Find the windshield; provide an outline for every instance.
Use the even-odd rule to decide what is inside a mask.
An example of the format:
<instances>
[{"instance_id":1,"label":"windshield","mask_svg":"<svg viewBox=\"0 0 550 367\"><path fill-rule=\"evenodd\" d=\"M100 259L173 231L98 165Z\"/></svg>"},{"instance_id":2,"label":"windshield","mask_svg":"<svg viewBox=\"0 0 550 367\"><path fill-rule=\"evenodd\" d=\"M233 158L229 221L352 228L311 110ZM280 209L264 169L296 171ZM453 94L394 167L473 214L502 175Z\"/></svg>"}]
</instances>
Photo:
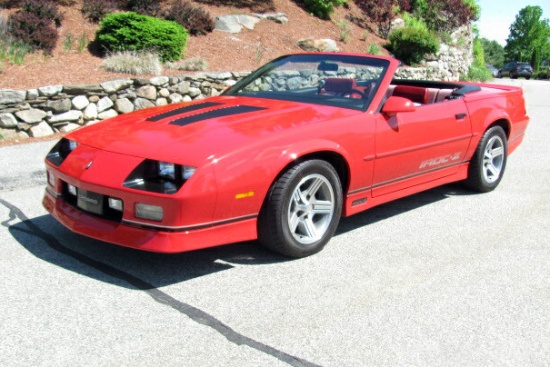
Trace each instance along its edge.
<instances>
[{"instance_id":1,"label":"windshield","mask_svg":"<svg viewBox=\"0 0 550 367\"><path fill-rule=\"evenodd\" d=\"M348 55L328 54L300 54L282 57L273 61L254 72L227 91L225 95L244 96L320 104L353 109L364 110L368 107L389 65L389 61L382 59Z\"/></svg>"}]
</instances>

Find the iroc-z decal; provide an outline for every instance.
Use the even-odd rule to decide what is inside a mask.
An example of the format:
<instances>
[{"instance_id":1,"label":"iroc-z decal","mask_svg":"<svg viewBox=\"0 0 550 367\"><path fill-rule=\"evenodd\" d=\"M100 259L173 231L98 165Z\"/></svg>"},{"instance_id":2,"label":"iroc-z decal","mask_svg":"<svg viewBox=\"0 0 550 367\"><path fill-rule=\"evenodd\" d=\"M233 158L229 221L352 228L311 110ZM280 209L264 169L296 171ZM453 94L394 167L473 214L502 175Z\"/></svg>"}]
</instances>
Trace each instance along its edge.
<instances>
[{"instance_id":1,"label":"iroc-z decal","mask_svg":"<svg viewBox=\"0 0 550 367\"><path fill-rule=\"evenodd\" d=\"M430 168L458 161L461 157L461 152L456 152L458 153L448 154L443 156L432 158L426 160L421 163L419 168L422 169L426 168Z\"/></svg>"}]
</instances>

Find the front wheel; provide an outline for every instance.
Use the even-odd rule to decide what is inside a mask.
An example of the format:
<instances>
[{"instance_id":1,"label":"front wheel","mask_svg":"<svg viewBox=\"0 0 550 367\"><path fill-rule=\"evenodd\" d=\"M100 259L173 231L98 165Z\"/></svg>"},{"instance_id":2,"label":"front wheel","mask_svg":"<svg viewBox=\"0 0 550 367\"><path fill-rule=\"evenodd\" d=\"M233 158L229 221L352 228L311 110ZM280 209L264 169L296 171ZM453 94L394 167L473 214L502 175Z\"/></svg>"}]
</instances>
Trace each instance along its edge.
<instances>
[{"instance_id":1,"label":"front wheel","mask_svg":"<svg viewBox=\"0 0 550 367\"><path fill-rule=\"evenodd\" d=\"M258 220L258 227L259 241L266 247L275 252L291 257L298 258L308 256L321 251L333 235L340 219L342 207L342 190L339 178L334 168L328 162L320 160L309 160L298 164L290 168L274 183L269 192Z\"/></svg>"},{"instance_id":2,"label":"front wheel","mask_svg":"<svg viewBox=\"0 0 550 367\"><path fill-rule=\"evenodd\" d=\"M507 160L507 140L504 130L499 126L494 126L486 131L483 136L469 165L468 177L465 183L468 188L481 192L488 192L494 190L500 182L504 173Z\"/></svg>"}]
</instances>

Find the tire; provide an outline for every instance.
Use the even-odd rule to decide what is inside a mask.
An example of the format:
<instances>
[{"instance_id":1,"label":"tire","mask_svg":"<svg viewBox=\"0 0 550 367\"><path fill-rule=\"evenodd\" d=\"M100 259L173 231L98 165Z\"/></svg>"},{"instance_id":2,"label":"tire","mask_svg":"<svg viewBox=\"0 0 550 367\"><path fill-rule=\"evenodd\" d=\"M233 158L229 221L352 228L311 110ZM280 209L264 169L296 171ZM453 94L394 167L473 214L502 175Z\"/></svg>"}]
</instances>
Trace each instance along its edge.
<instances>
[{"instance_id":1,"label":"tire","mask_svg":"<svg viewBox=\"0 0 550 367\"><path fill-rule=\"evenodd\" d=\"M499 71L497 74L497 78L502 78L503 76L501 72Z\"/></svg>"},{"instance_id":2,"label":"tire","mask_svg":"<svg viewBox=\"0 0 550 367\"><path fill-rule=\"evenodd\" d=\"M308 160L300 163L290 168L277 179L270 189L258 218L258 236L260 243L270 250L289 257L298 258L308 256L321 251L331 238L336 230L342 212L342 190L339 178L334 168L328 162L320 160Z\"/></svg>"},{"instance_id":3,"label":"tire","mask_svg":"<svg viewBox=\"0 0 550 367\"><path fill-rule=\"evenodd\" d=\"M464 184L471 189L480 192L489 192L495 189L499 184L503 176L506 166L508 150L506 136L504 130L499 126L494 126L486 131L483 136L470 163L468 173L468 177Z\"/></svg>"}]
</instances>

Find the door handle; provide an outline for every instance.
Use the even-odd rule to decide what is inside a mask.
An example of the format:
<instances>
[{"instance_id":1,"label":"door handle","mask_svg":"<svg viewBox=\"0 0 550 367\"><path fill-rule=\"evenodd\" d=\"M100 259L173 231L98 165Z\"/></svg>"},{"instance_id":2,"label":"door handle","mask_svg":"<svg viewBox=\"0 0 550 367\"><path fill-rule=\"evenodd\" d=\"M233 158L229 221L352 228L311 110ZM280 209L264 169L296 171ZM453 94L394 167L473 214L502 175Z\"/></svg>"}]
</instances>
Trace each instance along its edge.
<instances>
[{"instance_id":1,"label":"door handle","mask_svg":"<svg viewBox=\"0 0 550 367\"><path fill-rule=\"evenodd\" d=\"M455 118L458 120L462 120L466 118L467 116L467 114L465 113L459 113L455 115Z\"/></svg>"}]
</instances>

